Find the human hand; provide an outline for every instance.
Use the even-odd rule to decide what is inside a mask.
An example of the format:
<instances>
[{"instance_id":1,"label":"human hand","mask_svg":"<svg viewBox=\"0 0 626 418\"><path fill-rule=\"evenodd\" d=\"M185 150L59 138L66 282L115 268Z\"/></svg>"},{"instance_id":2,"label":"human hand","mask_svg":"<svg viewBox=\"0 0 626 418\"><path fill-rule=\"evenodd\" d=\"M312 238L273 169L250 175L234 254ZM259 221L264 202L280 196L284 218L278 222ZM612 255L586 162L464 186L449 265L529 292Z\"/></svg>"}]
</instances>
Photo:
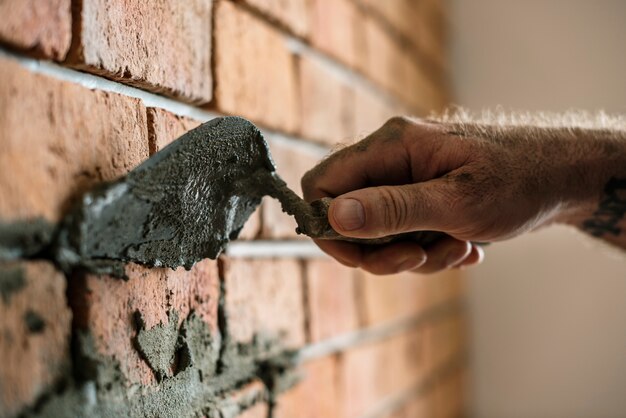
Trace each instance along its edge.
<instances>
[{"instance_id":1,"label":"human hand","mask_svg":"<svg viewBox=\"0 0 626 418\"><path fill-rule=\"evenodd\" d=\"M466 266L478 263L483 259L483 250L473 242L486 242L507 239L557 220L573 211L585 200L577 197L571 186L572 171L570 158L559 139L545 140L497 141L481 137L470 137L454 132L452 125L394 117L381 128L360 142L336 152L305 175L301 182L305 200L310 201L324 197L334 197L327 216L331 225L341 235L358 238L376 238L405 232L423 230L441 231L449 235L426 249L413 242L397 242L380 246L370 246L338 241L316 241L319 247L345 265L362 268L375 274L390 274L407 270L429 273L452 267Z\"/></svg>"}]
</instances>

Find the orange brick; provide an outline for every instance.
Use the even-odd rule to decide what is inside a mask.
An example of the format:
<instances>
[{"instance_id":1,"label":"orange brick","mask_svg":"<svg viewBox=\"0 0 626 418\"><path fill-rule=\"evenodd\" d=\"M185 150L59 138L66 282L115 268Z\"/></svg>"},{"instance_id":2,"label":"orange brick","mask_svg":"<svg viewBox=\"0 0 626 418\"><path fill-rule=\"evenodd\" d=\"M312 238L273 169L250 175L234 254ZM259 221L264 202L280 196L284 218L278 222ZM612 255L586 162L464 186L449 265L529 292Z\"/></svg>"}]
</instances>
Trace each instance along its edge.
<instances>
[{"instance_id":1,"label":"orange brick","mask_svg":"<svg viewBox=\"0 0 626 418\"><path fill-rule=\"evenodd\" d=\"M322 153L305 146L300 146L295 143L270 138L268 143L279 174L292 190L302 197L300 181L305 172L317 164L322 157ZM268 239L296 238L307 239L301 235L297 235L295 231L297 225L293 217L283 212L280 204L277 200L266 197L262 204L262 225L261 238Z\"/></svg>"},{"instance_id":2,"label":"orange brick","mask_svg":"<svg viewBox=\"0 0 626 418\"><path fill-rule=\"evenodd\" d=\"M174 311L178 313L179 324L193 311L203 320L217 338L217 311L219 292L219 281L216 261L206 260L197 264L189 271L185 271L182 267L174 271L167 269L152 269L130 264L125 271L129 277L128 281L102 276L88 276L75 285L71 299L76 315L76 322L79 327L87 330L93 335L96 348L101 354L119 362L121 371L131 384L136 383L148 384L155 382L155 377L148 365L142 358L133 343L137 335L135 312L139 312L148 330L157 325L169 323L168 313Z\"/></svg>"},{"instance_id":3,"label":"orange brick","mask_svg":"<svg viewBox=\"0 0 626 418\"><path fill-rule=\"evenodd\" d=\"M313 46L351 67L356 67L358 56L362 53L363 35L361 23L362 16L354 1L350 0L313 0L313 4L311 40Z\"/></svg>"},{"instance_id":4,"label":"orange brick","mask_svg":"<svg viewBox=\"0 0 626 418\"><path fill-rule=\"evenodd\" d=\"M322 260L314 260L306 262L306 278L308 306L310 315L309 319L310 341L315 342L355 330L358 326L358 320L356 298L355 292L356 288L357 271L343 266L333 260L326 259Z\"/></svg>"},{"instance_id":5,"label":"orange brick","mask_svg":"<svg viewBox=\"0 0 626 418\"><path fill-rule=\"evenodd\" d=\"M185 117L177 116L165 110L157 108L147 108L149 141L151 154L155 153L188 131L200 125L202 122ZM260 228L260 209L257 209L250 218L239 235L239 239L253 239L258 235Z\"/></svg>"},{"instance_id":6,"label":"orange brick","mask_svg":"<svg viewBox=\"0 0 626 418\"><path fill-rule=\"evenodd\" d=\"M286 39L279 31L229 1L217 1L215 12L215 50L216 104L219 110L229 114L236 114L246 117L259 124L289 132L295 132L299 126L298 97L294 55L288 50Z\"/></svg>"},{"instance_id":7,"label":"orange brick","mask_svg":"<svg viewBox=\"0 0 626 418\"><path fill-rule=\"evenodd\" d=\"M300 60L300 83L302 135L316 141L332 145L341 142L351 142L354 131L354 91L348 84L339 78L323 64L316 60L303 56Z\"/></svg>"},{"instance_id":8,"label":"orange brick","mask_svg":"<svg viewBox=\"0 0 626 418\"><path fill-rule=\"evenodd\" d=\"M302 368L303 380L293 388L279 397L274 412L274 418L317 418L321 417L328 418L341 418L341 408L342 400L338 380L338 374L339 358L332 356L307 362Z\"/></svg>"},{"instance_id":9,"label":"orange brick","mask_svg":"<svg viewBox=\"0 0 626 418\"><path fill-rule=\"evenodd\" d=\"M353 109L354 109L354 131L352 136L356 139L361 139L378 129L391 117L408 113L396 103L391 103L377 94L369 90L362 88L355 89Z\"/></svg>"},{"instance_id":10,"label":"orange brick","mask_svg":"<svg viewBox=\"0 0 626 418\"><path fill-rule=\"evenodd\" d=\"M113 179L124 174L148 156L146 110L139 100L89 89L40 75L33 74L10 59L0 59L0 107L3 111L3 116L0 120L0 135L2 142L0 149L0 218L6 220L40 216L56 221L63 215L71 198L100 181Z\"/></svg>"},{"instance_id":11,"label":"orange brick","mask_svg":"<svg viewBox=\"0 0 626 418\"><path fill-rule=\"evenodd\" d=\"M301 266L298 261L285 259L263 260L224 259L225 304L229 335L234 342L249 343L257 336L272 339L280 339L281 343L288 347L301 347L305 340Z\"/></svg>"},{"instance_id":12,"label":"orange brick","mask_svg":"<svg viewBox=\"0 0 626 418\"><path fill-rule=\"evenodd\" d=\"M287 28L295 34L301 37L308 37L310 30L311 0L242 0L246 3L272 20Z\"/></svg>"},{"instance_id":13,"label":"orange brick","mask_svg":"<svg viewBox=\"0 0 626 418\"><path fill-rule=\"evenodd\" d=\"M48 262L0 263L0 281L3 289L0 300L0 354L3 363L0 370L0 416L13 416L24 406L33 403L69 370L70 358L70 329L71 313L68 308L65 294L66 278Z\"/></svg>"},{"instance_id":14,"label":"orange brick","mask_svg":"<svg viewBox=\"0 0 626 418\"><path fill-rule=\"evenodd\" d=\"M67 57L71 65L84 70L101 74L119 81L180 98L193 103L208 103L212 97L211 52L211 16L212 0L195 0L184 2L173 0L164 0L157 4L140 0L82 0L77 14L79 21L74 25L80 29L75 34L75 47Z\"/></svg>"},{"instance_id":15,"label":"orange brick","mask_svg":"<svg viewBox=\"0 0 626 418\"><path fill-rule=\"evenodd\" d=\"M364 273L359 281L361 310L363 314L363 322L366 326L378 324L402 318L406 318L424 311L437 305L459 299L462 293L461 277L457 271L448 271L433 275L423 276L411 273L407 273L391 276L382 277Z\"/></svg>"},{"instance_id":16,"label":"orange brick","mask_svg":"<svg viewBox=\"0 0 626 418\"><path fill-rule=\"evenodd\" d=\"M64 59L70 46L72 25L71 10L71 0L49 0L44 2L35 0L5 0L0 3L0 42L8 44L12 47L30 52L35 55L60 61Z\"/></svg>"}]
</instances>

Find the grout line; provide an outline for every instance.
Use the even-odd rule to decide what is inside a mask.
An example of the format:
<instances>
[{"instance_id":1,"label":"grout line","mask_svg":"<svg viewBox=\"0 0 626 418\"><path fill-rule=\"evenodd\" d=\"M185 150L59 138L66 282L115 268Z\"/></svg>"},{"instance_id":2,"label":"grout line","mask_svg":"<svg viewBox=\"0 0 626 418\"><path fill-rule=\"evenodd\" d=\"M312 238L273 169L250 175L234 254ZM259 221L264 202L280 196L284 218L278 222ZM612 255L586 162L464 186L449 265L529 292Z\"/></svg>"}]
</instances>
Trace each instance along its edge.
<instances>
[{"instance_id":1,"label":"grout line","mask_svg":"<svg viewBox=\"0 0 626 418\"><path fill-rule=\"evenodd\" d=\"M261 240L255 241L235 241L230 243L226 249L225 255L231 258L296 258L307 259L328 257L312 242L307 240L283 240L279 241Z\"/></svg>"},{"instance_id":2,"label":"grout line","mask_svg":"<svg viewBox=\"0 0 626 418\"><path fill-rule=\"evenodd\" d=\"M435 321L461 311L463 307L462 301L455 300L441 304L411 317L394 320L367 328L358 330L306 346L299 350L296 356L296 362L303 362L323 357L342 352L349 348L384 339L394 335L414 328L423 324L428 321Z\"/></svg>"},{"instance_id":3,"label":"grout line","mask_svg":"<svg viewBox=\"0 0 626 418\"><path fill-rule=\"evenodd\" d=\"M31 72L51 77L63 81L70 82L94 90L114 93L141 100L146 107L152 107L164 109L178 116L188 117L203 122L226 115L218 112L207 110L163 96L134 87L96 75L61 66L55 63L19 55L0 46L0 57L12 59ZM263 135L273 140L312 152L322 157L329 153L330 148L310 141L306 139L293 136L269 129L261 129Z\"/></svg>"},{"instance_id":4,"label":"grout line","mask_svg":"<svg viewBox=\"0 0 626 418\"><path fill-rule=\"evenodd\" d=\"M461 370L465 362L465 356L462 354L457 354L436 369L427 376L423 377L416 381L408 388L384 398L380 401L368 412L360 417L363 418L384 418L391 415L405 405L410 401L431 391L436 384L448 378L455 372Z\"/></svg>"}]
</instances>

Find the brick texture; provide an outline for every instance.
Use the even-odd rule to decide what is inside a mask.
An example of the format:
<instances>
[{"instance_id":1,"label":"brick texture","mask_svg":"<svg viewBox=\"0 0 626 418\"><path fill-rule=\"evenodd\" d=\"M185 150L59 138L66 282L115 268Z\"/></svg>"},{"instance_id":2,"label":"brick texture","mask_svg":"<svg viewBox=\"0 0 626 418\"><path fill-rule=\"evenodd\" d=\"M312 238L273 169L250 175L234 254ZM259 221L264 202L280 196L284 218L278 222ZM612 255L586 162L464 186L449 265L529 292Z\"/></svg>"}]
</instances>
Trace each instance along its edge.
<instances>
[{"instance_id":1,"label":"brick texture","mask_svg":"<svg viewBox=\"0 0 626 418\"><path fill-rule=\"evenodd\" d=\"M9 220L42 216L50 220L59 220L73 196L99 181L113 179L124 174L148 156L148 147L145 108L138 100L113 94L91 90L69 83L30 73L12 60L0 58L0 107L4 112L0 124L0 219Z\"/></svg>"},{"instance_id":2,"label":"brick texture","mask_svg":"<svg viewBox=\"0 0 626 418\"><path fill-rule=\"evenodd\" d=\"M83 0L76 3L80 5L74 43L68 59L73 66L146 89L180 98L186 101L197 103L208 103L212 97L211 56L211 0L193 0L182 2L175 0L164 0L156 3L139 0Z\"/></svg>"},{"instance_id":3,"label":"brick texture","mask_svg":"<svg viewBox=\"0 0 626 418\"><path fill-rule=\"evenodd\" d=\"M355 292L359 273L355 270L343 266L333 260L325 259L306 262L306 275L307 297L309 313L309 321L310 341L315 342L356 330L358 326L357 297Z\"/></svg>"},{"instance_id":4,"label":"brick texture","mask_svg":"<svg viewBox=\"0 0 626 418\"><path fill-rule=\"evenodd\" d=\"M72 297L73 309L78 313L75 320L77 327L88 331L93 335L96 348L100 354L119 362L121 371L130 383L151 384L155 382L155 375L135 347L133 343L137 335L136 311L140 313L146 329L169 323L168 313L177 311L179 324L193 311L205 321L216 337L218 333L217 324L217 313L219 286L216 261L206 260L195 266L188 272L181 268L174 271L167 269L150 269L135 265L129 265L126 270L129 280L125 281L116 278L93 276L89 276L79 279L80 283L74 283Z\"/></svg>"},{"instance_id":5,"label":"brick texture","mask_svg":"<svg viewBox=\"0 0 626 418\"><path fill-rule=\"evenodd\" d=\"M72 29L71 10L71 0L50 0L45 2L34 0L5 0L0 3L0 42L7 44L12 47L27 51L39 57L43 57L60 61L64 59L70 46Z\"/></svg>"},{"instance_id":6,"label":"brick texture","mask_svg":"<svg viewBox=\"0 0 626 418\"><path fill-rule=\"evenodd\" d=\"M329 418L342 418L341 411L342 399L338 379L339 357L331 356L309 362L303 366L301 373L303 377L302 383L296 386L279 397L274 412L274 418L316 418L320 417Z\"/></svg>"},{"instance_id":7,"label":"brick texture","mask_svg":"<svg viewBox=\"0 0 626 418\"><path fill-rule=\"evenodd\" d=\"M231 2L221 1L216 3L215 17L216 27L215 50L216 101L218 109L226 113L242 115L260 124L288 132L295 132L299 125L298 102L298 92L295 68L295 59L288 49L285 37L277 30Z\"/></svg>"},{"instance_id":8,"label":"brick texture","mask_svg":"<svg viewBox=\"0 0 626 418\"><path fill-rule=\"evenodd\" d=\"M22 406L34 404L37 398L52 387L69 369L70 326L71 316L65 297L65 278L48 262L23 262L21 263L0 264L0 278L4 290L0 299L0 356L2 363L0 370L0 417L7 417L17 413ZM13 292L6 291L11 274L19 274L21 279L12 286Z\"/></svg>"},{"instance_id":9,"label":"brick texture","mask_svg":"<svg viewBox=\"0 0 626 418\"><path fill-rule=\"evenodd\" d=\"M271 20L286 28L298 36L303 37L308 37L311 25L311 0L241 0L268 17Z\"/></svg>"},{"instance_id":10,"label":"brick texture","mask_svg":"<svg viewBox=\"0 0 626 418\"><path fill-rule=\"evenodd\" d=\"M362 16L354 0L313 0L311 42L314 47L351 67L355 67L357 63L359 54L363 53L364 44L363 33L361 24Z\"/></svg>"},{"instance_id":11,"label":"brick texture","mask_svg":"<svg viewBox=\"0 0 626 418\"><path fill-rule=\"evenodd\" d=\"M265 339L281 338L282 342L291 348L303 345L305 340L301 265L297 261L285 259L267 260L251 260L235 259L233 260L224 260L225 298L226 315L228 323L228 332L234 342L251 343L256 336Z\"/></svg>"}]
</instances>

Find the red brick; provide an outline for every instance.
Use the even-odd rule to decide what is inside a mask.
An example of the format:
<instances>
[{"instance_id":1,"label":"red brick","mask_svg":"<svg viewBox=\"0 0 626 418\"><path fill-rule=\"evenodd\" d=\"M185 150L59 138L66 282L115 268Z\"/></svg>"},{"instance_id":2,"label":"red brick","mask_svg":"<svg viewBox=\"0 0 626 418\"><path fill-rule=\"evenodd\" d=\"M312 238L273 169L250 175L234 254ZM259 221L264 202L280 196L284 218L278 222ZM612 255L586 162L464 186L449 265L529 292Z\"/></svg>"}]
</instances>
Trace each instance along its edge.
<instances>
[{"instance_id":1,"label":"red brick","mask_svg":"<svg viewBox=\"0 0 626 418\"><path fill-rule=\"evenodd\" d=\"M295 67L295 58L288 48L286 39L279 31L229 1L217 1L215 12L215 50L216 104L219 110L229 114L236 114L246 117L259 124L289 132L295 132L299 125L298 102L298 92Z\"/></svg>"},{"instance_id":2,"label":"red brick","mask_svg":"<svg viewBox=\"0 0 626 418\"><path fill-rule=\"evenodd\" d=\"M415 315L437 305L452 301L460 298L462 293L461 276L457 271L448 271L433 275L424 276L411 273L407 273L391 276L377 276L362 272L362 278L358 281L361 307L359 311L363 313L362 321L365 325L369 326Z\"/></svg>"},{"instance_id":3,"label":"red brick","mask_svg":"<svg viewBox=\"0 0 626 418\"><path fill-rule=\"evenodd\" d=\"M355 291L356 287L357 271L343 266L334 260L326 259L322 260L314 260L306 262L306 274L307 296L309 316L310 341L315 342L355 330L358 326L358 317Z\"/></svg>"},{"instance_id":4,"label":"red brick","mask_svg":"<svg viewBox=\"0 0 626 418\"><path fill-rule=\"evenodd\" d=\"M317 60L302 56L300 60L300 86L302 135L316 141L332 145L338 142L352 141L352 135L354 131L354 91L346 82L337 77L335 72L328 69L326 65Z\"/></svg>"},{"instance_id":5,"label":"red brick","mask_svg":"<svg viewBox=\"0 0 626 418\"><path fill-rule=\"evenodd\" d=\"M0 59L0 108L4 110L0 123L0 217L5 220L42 216L50 220L58 220L64 212L70 199L78 193L100 181L113 179L124 174L148 156L148 145L145 107L138 100L118 95L88 89L41 75L32 74L11 59Z\"/></svg>"},{"instance_id":6,"label":"red brick","mask_svg":"<svg viewBox=\"0 0 626 418\"><path fill-rule=\"evenodd\" d=\"M151 154L158 151L188 131L200 125L202 123L190 118L177 116L165 110L157 108L147 108L148 122L148 126L150 149ZM254 239L258 234L260 230L260 208L250 217L239 236L239 239Z\"/></svg>"},{"instance_id":7,"label":"red brick","mask_svg":"<svg viewBox=\"0 0 626 418\"><path fill-rule=\"evenodd\" d=\"M301 265L297 260L279 259L270 260L264 259L255 260L233 259L224 261L224 269L226 308L229 335L234 342L251 343L256 335L267 338L279 338L282 343L289 347L301 347L305 340Z\"/></svg>"},{"instance_id":8,"label":"red brick","mask_svg":"<svg viewBox=\"0 0 626 418\"><path fill-rule=\"evenodd\" d=\"M388 99L384 99L379 95L367 89L361 88L356 88L354 96L354 131L352 136L356 139L363 138L381 127L390 117L406 114L406 110L401 108L397 103L390 103Z\"/></svg>"},{"instance_id":9,"label":"red brick","mask_svg":"<svg viewBox=\"0 0 626 418\"><path fill-rule=\"evenodd\" d=\"M300 181L305 172L317 164L322 157L322 152L299 144L269 137L268 143L279 174L291 189L295 191L298 195L302 196ZM268 239L277 239L290 238L307 239L301 235L297 235L295 231L297 225L293 217L283 212L280 204L277 200L266 197L262 205L262 225L261 238Z\"/></svg>"},{"instance_id":10,"label":"red brick","mask_svg":"<svg viewBox=\"0 0 626 418\"><path fill-rule=\"evenodd\" d=\"M50 0L46 1L30 0L5 0L0 3L0 42L5 43L14 48L25 50L39 56L60 61L64 59L70 46L72 26L71 9L71 0Z\"/></svg>"},{"instance_id":11,"label":"red brick","mask_svg":"<svg viewBox=\"0 0 626 418\"><path fill-rule=\"evenodd\" d=\"M342 399L338 379L339 357L332 356L314 360L305 364L302 369L303 380L293 388L279 397L274 412L274 418L317 418L321 417L328 418L342 418L341 411Z\"/></svg>"},{"instance_id":12,"label":"red brick","mask_svg":"<svg viewBox=\"0 0 626 418\"><path fill-rule=\"evenodd\" d=\"M6 275L11 271L21 271L22 287L16 286L10 295L5 289L0 300L0 356L2 363L0 370L0 416L12 416L24 406L31 404L69 370L70 330L71 313L68 308L65 295L66 278L48 262L22 262L14 263L0 264L0 276ZM26 321L27 315L33 318L43 320L43 324L28 325Z\"/></svg>"},{"instance_id":13,"label":"red brick","mask_svg":"<svg viewBox=\"0 0 626 418\"><path fill-rule=\"evenodd\" d=\"M78 17L75 47L68 56L69 63L78 68L157 92L177 97L195 103L208 103L212 97L211 52L211 0L195 0L183 2L175 0L166 0L156 3L140 0L82 0Z\"/></svg>"},{"instance_id":14,"label":"red brick","mask_svg":"<svg viewBox=\"0 0 626 418\"><path fill-rule=\"evenodd\" d=\"M355 67L359 56L362 52L363 35L361 23L362 16L354 1L350 0L313 0L313 6L311 40L313 46L351 67Z\"/></svg>"},{"instance_id":15,"label":"red brick","mask_svg":"<svg viewBox=\"0 0 626 418\"><path fill-rule=\"evenodd\" d=\"M311 0L242 0L246 3L263 14L269 17L269 19L287 28L295 34L301 37L307 37L310 31L311 7Z\"/></svg>"},{"instance_id":16,"label":"red brick","mask_svg":"<svg viewBox=\"0 0 626 418\"><path fill-rule=\"evenodd\" d=\"M219 281L216 261L206 260L197 264L189 271L185 271L182 267L174 271L167 269L153 269L131 264L126 269L129 281L103 276L87 276L81 286L77 285L71 299L77 314L76 322L78 326L89 331L93 335L96 348L100 353L119 362L121 371L130 384L135 383L149 384L156 382L152 371L132 344L138 332L134 315L135 311L139 311L147 330L157 325L169 323L168 312L174 311L178 313L179 324L193 311L203 319L214 334L218 335L217 318L217 311L219 292Z\"/></svg>"}]
</instances>

